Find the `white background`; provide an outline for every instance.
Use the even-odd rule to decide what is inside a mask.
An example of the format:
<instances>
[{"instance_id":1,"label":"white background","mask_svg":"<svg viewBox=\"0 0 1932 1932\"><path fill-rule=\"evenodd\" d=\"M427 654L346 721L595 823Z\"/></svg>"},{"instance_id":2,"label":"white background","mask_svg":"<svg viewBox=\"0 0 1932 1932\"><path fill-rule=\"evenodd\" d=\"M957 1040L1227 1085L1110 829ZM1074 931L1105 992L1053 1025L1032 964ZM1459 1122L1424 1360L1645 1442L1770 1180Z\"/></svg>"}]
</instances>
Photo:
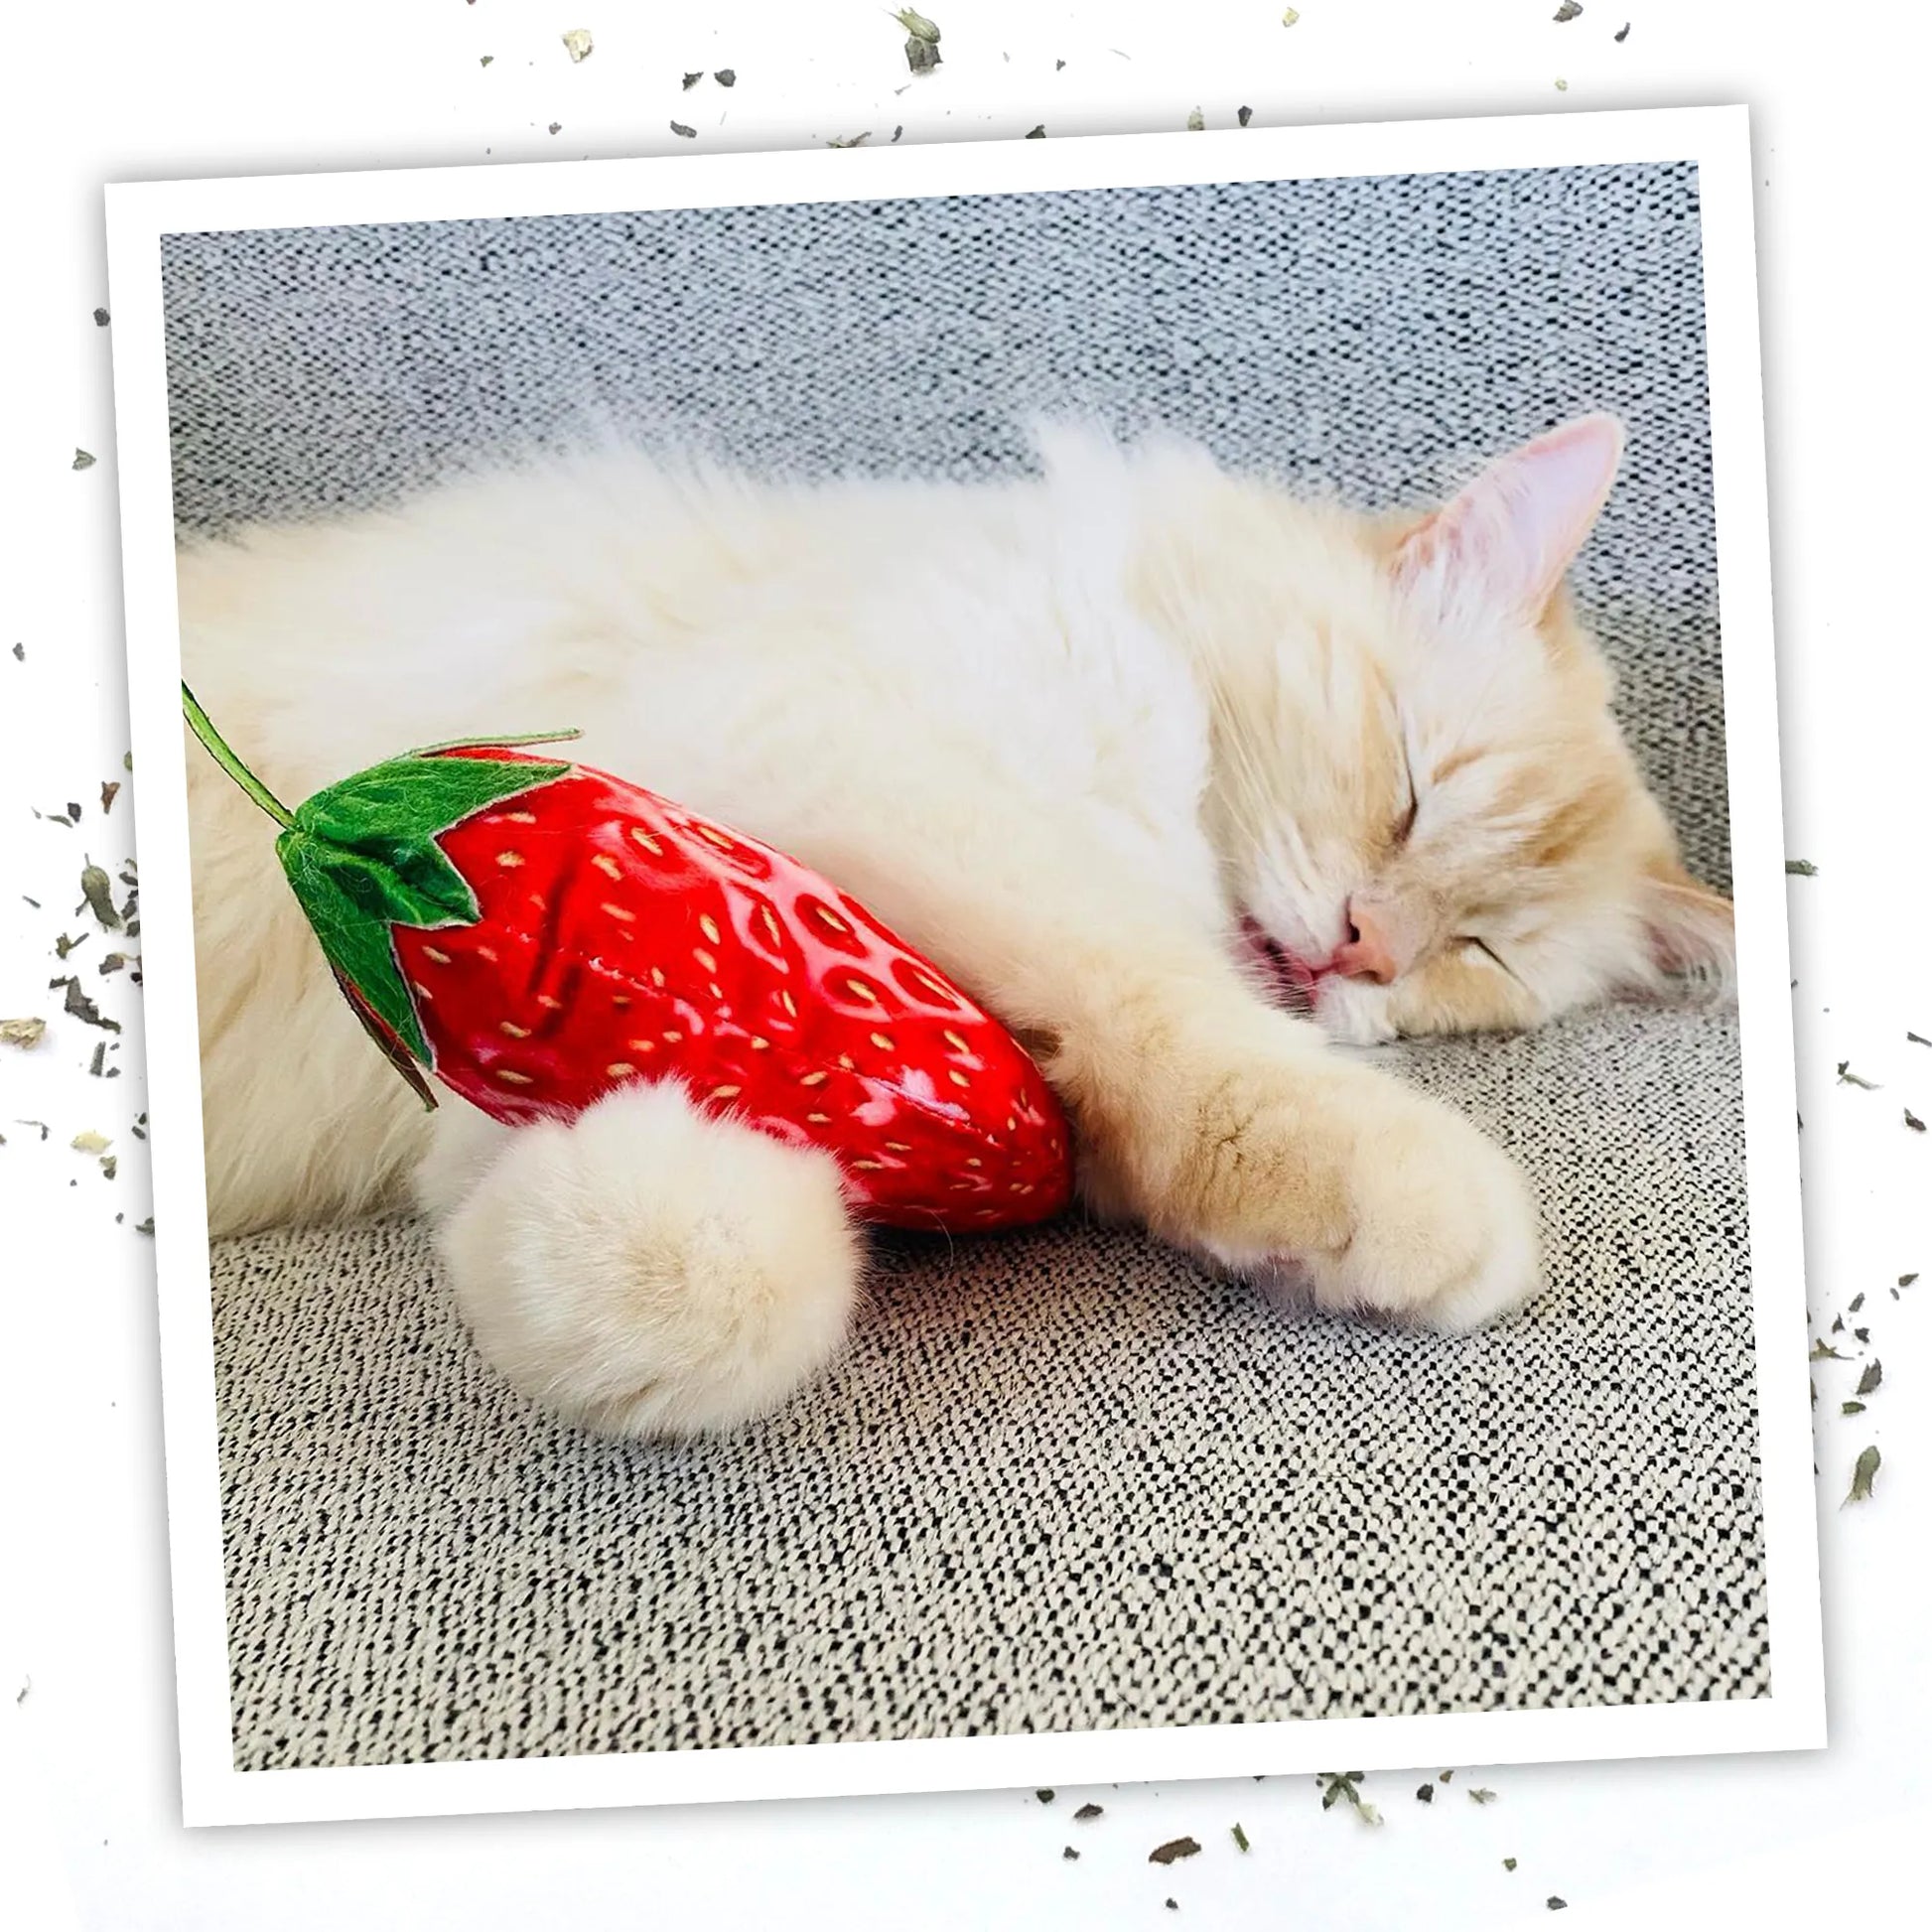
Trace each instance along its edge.
<instances>
[{"instance_id":1,"label":"white background","mask_svg":"<svg viewBox=\"0 0 1932 1932\"><path fill-rule=\"evenodd\" d=\"M1904 1131L1901 1104L1932 1120L1932 1015L1919 752L1929 692L1911 583L1920 557L1919 149L1909 88L1924 69L1924 30L1905 14L1596 0L1560 26L1554 0L1452 7L1410 0L1311 0L1290 30L1273 4L927 7L945 32L940 73L910 77L896 28L873 4L655 6L587 0L348 0L322 10L181 2L14 12L0 32L0 126L9 208L0 455L0 1013L54 1013L52 936L72 918L82 852L114 868L133 852L132 783L102 819L99 781L127 777L113 496L99 185L117 179L688 151L669 120L695 126L700 148L805 146L902 124L905 142L1179 127L1196 104L1213 126L1250 104L1257 123L1745 100L1755 119L1788 845L1821 870L1790 885L1811 1301L1824 1323L1862 1290L1885 1385L1855 1422L1836 1415L1856 1369L1819 1364L1819 1449L1832 1749L1802 1756L1458 1772L1425 1810L1412 1775L1370 1778L1383 1827L1319 1808L1311 1779L1033 1793L183 1833L178 1817L150 1245L130 1228L147 1210L137 991L85 974L105 1010L129 1022L116 1081L84 1073L97 1033L62 1016L32 1055L0 1047L0 1240L13 1569L0 1666L5 1887L35 1926L480 1926L580 1917L621 1925L1134 1925L1173 1895L1194 1925L1451 1925L1540 1916L1555 1892L1586 1922L1677 1924L1819 1907L1865 1926L1908 1922L1887 1891L1913 1863L1928 1791L1922 1624L1927 1452L1924 1286L1892 1301L1887 1284L1932 1260L1932 1138ZM1869 1440L1886 1454L1873 1502L1840 1510L1852 1457ZM85 1128L114 1137L116 1179L68 1144ZM1204 1854L1163 1871L1146 1850L1185 1832ZM680 72L728 66L739 84L679 91ZM573 67L558 37L582 25L597 51ZM72 798L84 807L75 830L32 818ZM1067 1814L1092 1795L1108 1815L1077 1828ZM1879 1092L1834 1079L1844 1058Z\"/></svg>"}]
</instances>

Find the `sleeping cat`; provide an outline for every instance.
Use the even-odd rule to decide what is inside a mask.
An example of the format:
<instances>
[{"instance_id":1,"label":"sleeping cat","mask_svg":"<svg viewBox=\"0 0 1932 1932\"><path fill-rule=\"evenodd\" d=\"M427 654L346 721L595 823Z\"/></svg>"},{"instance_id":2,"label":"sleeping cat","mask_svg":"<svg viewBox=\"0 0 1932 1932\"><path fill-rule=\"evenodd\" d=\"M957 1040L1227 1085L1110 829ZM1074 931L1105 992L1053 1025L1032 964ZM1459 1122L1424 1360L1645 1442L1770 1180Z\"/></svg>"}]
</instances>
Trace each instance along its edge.
<instances>
[{"instance_id":1,"label":"sleeping cat","mask_svg":"<svg viewBox=\"0 0 1932 1932\"><path fill-rule=\"evenodd\" d=\"M230 741L288 800L413 744L580 725L580 756L782 848L839 882L1017 1030L1069 1109L1084 1200L1232 1271L1290 1280L1316 1306L1464 1330L1523 1301L1538 1285L1537 1223L1519 1172L1459 1114L1328 1043L1538 1024L1582 1003L1685 972L1723 982L1731 950L1729 904L1693 882L1609 716L1609 674L1572 615L1561 582L1613 483L1623 433L1603 415L1571 423L1502 458L1437 510L1369 519L1228 475L1193 447L1156 440L1130 449L1078 426L1040 431L1043 480L771 484L618 449L450 483L396 508L187 547L179 560L186 676ZM343 1006L250 804L189 745L209 1226L215 1235L381 1205L412 1169L457 1300L483 1353L534 1400L594 1430L662 1435L724 1427L771 1408L835 1356L860 1299L864 1257L831 1160L700 1111L676 1084L620 1089L574 1123L505 1130L453 1100L427 1118Z\"/></svg>"}]
</instances>

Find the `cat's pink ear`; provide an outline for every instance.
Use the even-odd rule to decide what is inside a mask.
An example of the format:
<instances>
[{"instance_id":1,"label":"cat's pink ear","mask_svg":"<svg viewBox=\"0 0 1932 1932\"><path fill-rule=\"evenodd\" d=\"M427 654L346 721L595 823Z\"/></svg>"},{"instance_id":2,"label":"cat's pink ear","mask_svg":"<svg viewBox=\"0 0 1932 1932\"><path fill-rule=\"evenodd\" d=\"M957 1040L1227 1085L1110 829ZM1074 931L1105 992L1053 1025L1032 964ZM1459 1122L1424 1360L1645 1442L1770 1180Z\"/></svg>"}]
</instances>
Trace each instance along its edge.
<instances>
[{"instance_id":1,"label":"cat's pink ear","mask_svg":"<svg viewBox=\"0 0 1932 1932\"><path fill-rule=\"evenodd\" d=\"M1651 962L1661 973L1686 975L1712 986L1727 985L1734 973L1734 927L1731 901L1693 880L1679 865L1671 864L1646 877L1642 909Z\"/></svg>"},{"instance_id":2,"label":"cat's pink ear","mask_svg":"<svg viewBox=\"0 0 1932 1932\"><path fill-rule=\"evenodd\" d=\"M1542 611L1588 533L1610 489L1623 449L1623 429L1615 416L1600 414L1580 418L1540 437L1498 461L1405 538L1393 563L1399 584L1442 610L1475 610L1499 616L1533 619Z\"/></svg>"}]
</instances>

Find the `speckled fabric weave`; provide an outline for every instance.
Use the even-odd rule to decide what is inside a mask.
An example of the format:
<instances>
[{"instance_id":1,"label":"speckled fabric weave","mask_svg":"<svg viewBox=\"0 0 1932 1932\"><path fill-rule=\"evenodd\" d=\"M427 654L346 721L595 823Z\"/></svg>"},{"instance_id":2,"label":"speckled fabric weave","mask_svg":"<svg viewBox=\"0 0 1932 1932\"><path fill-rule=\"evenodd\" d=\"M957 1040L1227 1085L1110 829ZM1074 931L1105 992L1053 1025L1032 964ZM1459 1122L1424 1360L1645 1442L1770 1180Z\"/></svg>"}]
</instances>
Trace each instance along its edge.
<instances>
[{"instance_id":1,"label":"speckled fabric weave","mask_svg":"<svg viewBox=\"0 0 1932 1932\"><path fill-rule=\"evenodd\" d=\"M1552 1287L1488 1334L1444 1341L1286 1313L1132 1235L1068 1225L974 1246L897 1240L882 1250L876 1301L839 1369L775 1418L724 1442L674 1448L598 1444L531 1414L470 1352L419 1225L406 1218L223 1244L213 1261L236 1762L241 1769L1756 1696L1768 1690L1736 1026L1724 1012L1620 1006L1525 1038L1405 1046L1387 1057L1476 1118L1523 1159L1543 1201ZM1028 463L1018 418L1068 402L1196 434L1228 459L1370 502L1438 493L1489 454L1586 408L1614 408L1630 427L1628 466L1576 580L1621 677L1621 714L1707 879L1728 875L1695 171L1646 167L174 237L164 248L179 519L188 531L384 498L495 443L566 438L594 418L690 435L762 470L991 475Z\"/></svg>"}]
</instances>

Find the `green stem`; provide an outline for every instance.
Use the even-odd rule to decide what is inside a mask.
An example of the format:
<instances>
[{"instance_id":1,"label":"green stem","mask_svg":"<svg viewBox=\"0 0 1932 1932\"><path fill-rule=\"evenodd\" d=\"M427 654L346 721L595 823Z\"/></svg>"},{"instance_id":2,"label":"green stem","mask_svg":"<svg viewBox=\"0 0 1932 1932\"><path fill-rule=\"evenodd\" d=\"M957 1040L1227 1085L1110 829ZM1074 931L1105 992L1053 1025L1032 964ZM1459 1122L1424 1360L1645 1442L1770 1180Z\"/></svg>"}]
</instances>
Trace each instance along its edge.
<instances>
[{"instance_id":1,"label":"green stem","mask_svg":"<svg viewBox=\"0 0 1932 1932\"><path fill-rule=\"evenodd\" d=\"M219 765L258 806L285 828L293 824L292 814L265 787L224 742L184 680L182 687L184 713L197 737Z\"/></svg>"}]
</instances>

